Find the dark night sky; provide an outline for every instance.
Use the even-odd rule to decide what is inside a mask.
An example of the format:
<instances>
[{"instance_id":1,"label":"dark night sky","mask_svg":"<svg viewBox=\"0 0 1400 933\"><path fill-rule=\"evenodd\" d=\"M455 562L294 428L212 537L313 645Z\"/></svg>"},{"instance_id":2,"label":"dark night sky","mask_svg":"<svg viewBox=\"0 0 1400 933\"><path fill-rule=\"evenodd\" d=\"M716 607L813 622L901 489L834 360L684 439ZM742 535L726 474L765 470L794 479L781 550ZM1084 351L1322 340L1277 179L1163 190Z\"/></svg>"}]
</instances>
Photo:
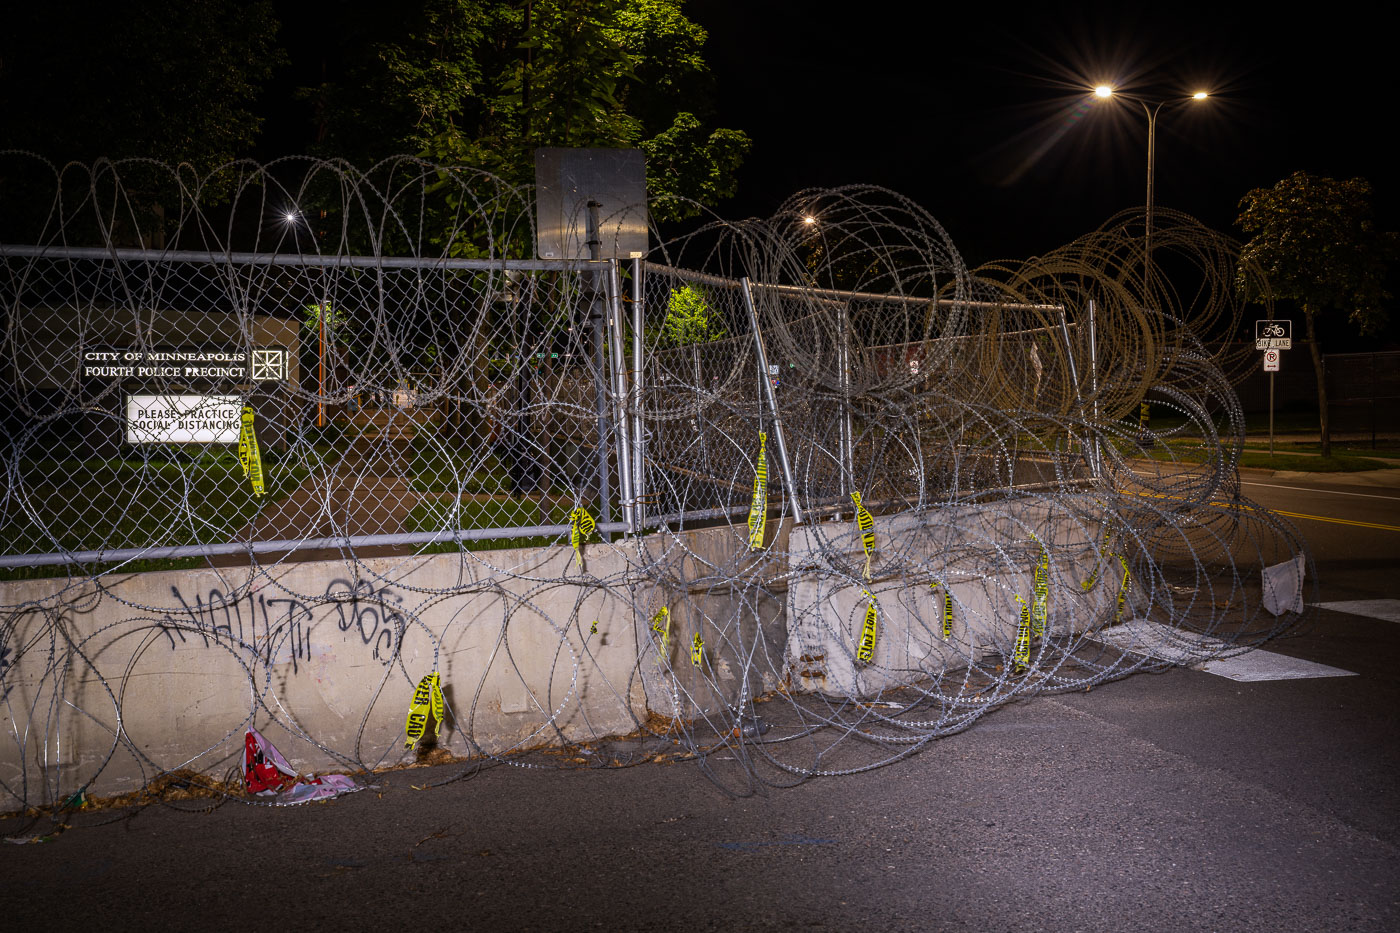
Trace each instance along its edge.
<instances>
[{"instance_id":1,"label":"dark night sky","mask_svg":"<svg viewBox=\"0 0 1400 933\"><path fill-rule=\"evenodd\" d=\"M1395 228L1395 155L1379 141L1395 106L1391 24L1361 13L1362 5L1310 5L1307 18L1285 14L1286 4L1244 10L1224 4L1081 4L1023 7L1013 4L770 3L751 0L690 0L686 12L711 32L706 54L718 82L720 123L746 130L754 140L737 198L719 209L724 216L767 215L789 194L805 186L871 183L898 190L926 208L942 223L969 263L1036 254L1088 232L1116 211L1145 203L1146 119L1141 107L1099 103L1076 117L1087 87L1105 80L1155 100L1184 96L1203 86L1215 94L1209 102L1163 111L1158 121L1156 203L1187 212L1231 234L1240 196L1299 169L1342 177L1365 176L1376 186L1382 224Z\"/></svg>"}]
</instances>

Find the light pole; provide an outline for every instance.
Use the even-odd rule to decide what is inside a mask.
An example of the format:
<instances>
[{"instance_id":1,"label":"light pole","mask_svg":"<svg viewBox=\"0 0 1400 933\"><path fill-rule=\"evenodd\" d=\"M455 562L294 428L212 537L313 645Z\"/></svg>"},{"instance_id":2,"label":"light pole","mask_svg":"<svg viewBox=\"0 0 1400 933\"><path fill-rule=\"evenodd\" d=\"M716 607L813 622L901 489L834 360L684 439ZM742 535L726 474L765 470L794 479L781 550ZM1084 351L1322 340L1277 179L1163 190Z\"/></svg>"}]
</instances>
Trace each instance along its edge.
<instances>
[{"instance_id":1,"label":"light pole","mask_svg":"<svg viewBox=\"0 0 1400 933\"><path fill-rule=\"evenodd\" d=\"M1150 291L1152 266L1151 259L1154 205L1155 169L1155 134L1158 114L1164 106L1174 106L1207 99L1209 95L1204 91L1199 91L1188 97L1175 98L1153 101L1116 91L1111 85L1103 84L1094 89L1095 98L1102 100L1118 97L1137 103L1142 106L1147 119L1148 134L1147 145L1145 236L1144 271L1144 294Z\"/></svg>"}]
</instances>

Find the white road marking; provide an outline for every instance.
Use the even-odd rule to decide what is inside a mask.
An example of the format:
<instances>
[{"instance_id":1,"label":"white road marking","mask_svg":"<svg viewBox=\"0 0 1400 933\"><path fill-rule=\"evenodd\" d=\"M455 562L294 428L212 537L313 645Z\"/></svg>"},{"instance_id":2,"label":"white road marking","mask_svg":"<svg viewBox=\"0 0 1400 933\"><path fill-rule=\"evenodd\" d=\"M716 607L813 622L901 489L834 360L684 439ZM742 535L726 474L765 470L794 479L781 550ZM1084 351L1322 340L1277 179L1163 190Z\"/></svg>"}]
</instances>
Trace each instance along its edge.
<instances>
[{"instance_id":1,"label":"white road marking","mask_svg":"<svg viewBox=\"0 0 1400 933\"><path fill-rule=\"evenodd\" d=\"M1400 622L1400 599L1376 599L1326 602L1313 604L1318 608L1393 622Z\"/></svg>"},{"instance_id":2,"label":"white road marking","mask_svg":"<svg viewBox=\"0 0 1400 933\"><path fill-rule=\"evenodd\" d=\"M1256 486L1264 488L1281 489L1285 490L1322 493L1357 497L1376 498L1391 501L1400 502L1400 497L1394 496L1358 493L1311 487L1297 487L1246 481L1242 481L1241 486Z\"/></svg>"},{"instance_id":3,"label":"white road marking","mask_svg":"<svg viewBox=\"0 0 1400 933\"><path fill-rule=\"evenodd\" d=\"M1182 665L1241 682L1250 682L1325 677L1358 676L1352 672L1259 649L1231 657L1203 660L1202 656L1228 649L1226 642L1141 619L1134 619L1098 633L1097 639L1121 650Z\"/></svg>"},{"instance_id":4,"label":"white road marking","mask_svg":"<svg viewBox=\"0 0 1400 933\"><path fill-rule=\"evenodd\" d=\"M1328 677L1359 676L1356 673L1272 652L1257 649L1235 657L1209 661L1199 668L1205 672L1242 682L1251 682Z\"/></svg>"}]
</instances>

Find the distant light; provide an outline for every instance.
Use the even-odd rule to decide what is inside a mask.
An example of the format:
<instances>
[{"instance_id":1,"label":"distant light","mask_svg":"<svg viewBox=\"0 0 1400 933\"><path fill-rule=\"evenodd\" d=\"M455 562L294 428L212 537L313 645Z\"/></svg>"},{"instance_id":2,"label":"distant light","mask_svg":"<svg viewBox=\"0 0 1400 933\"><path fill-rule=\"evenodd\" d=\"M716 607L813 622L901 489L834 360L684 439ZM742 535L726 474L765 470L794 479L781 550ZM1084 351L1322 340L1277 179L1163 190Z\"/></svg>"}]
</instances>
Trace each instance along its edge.
<instances>
[{"instance_id":1,"label":"distant light","mask_svg":"<svg viewBox=\"0 0 1400 933\"><path fill-rule=\"evenodd\" d=\"M810 225L817 223L815 216L808 215L803 217L803 223Z\"/></svg>"},{"instance_id":2,"label":"distant light","mask_svg":"<svg viewBox=\"0 0 1400 933\"><path fill-rule=\"evenodd\" d=\"M1194 100L1204 100L1209 96L1207 92L1203 91L1199 91L1192 95Z\"/></svg>"},{"instance_id":3,"label":"distant light","mask_svg":"<svg viewBox=\"0 0 1400 933\"><path fill-rule=\"evenodd\" d=\"M295 223L298 218L298 213L294 211L289 211L285 213L284 218L285 222L290 223Z\"/></svg>"},{"instance_id":4,"label":"distant light","mask_svg":"<svg viewBox=\"0 0 1400 933\"><path fill-rule=\"evenodd\" d=\"M1112 87L1108 85L1098 85L1094 91L1095 95L1101 98L1106 98L1111 97L1114 92Z\"/></svg>"}]
</instances>

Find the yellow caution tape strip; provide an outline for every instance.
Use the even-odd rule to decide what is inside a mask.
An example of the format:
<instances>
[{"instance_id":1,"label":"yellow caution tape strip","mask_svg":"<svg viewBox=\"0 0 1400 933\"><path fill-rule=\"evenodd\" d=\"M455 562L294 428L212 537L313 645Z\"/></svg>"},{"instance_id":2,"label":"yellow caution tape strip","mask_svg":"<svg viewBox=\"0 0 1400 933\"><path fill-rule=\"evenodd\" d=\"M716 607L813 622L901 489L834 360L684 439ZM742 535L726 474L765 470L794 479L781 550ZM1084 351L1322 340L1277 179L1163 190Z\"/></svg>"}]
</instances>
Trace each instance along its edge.
<instances>
[{"instance_id":1,"label":"yellow caution tape strip","mask_svg":"<svg viewBox=\"0 0 1400 933\"><path fill-rule=\"evenodd\" d=\"M1036 637L1044 636L1048 614L1048 572L1049 560L1048 549L1041 543L1041 558L1034 571L1034 582L1032 610L1032 634Z\"/></svg>"},{"instance_id":2,"label":"yellow caution tape strip","mask_svg":"<svg viewBox=\"0 0 1400 933\"><path fill-rule=\"evenodd\" d=\"M574 549L579 568L583 568L582 548L587 538L593 534L596 529L596 522L584 507L580 507L571 511L569 516L570 534L570 545Z\"/></svg>"},{"instance_id":3,"label":"yellow caution tape strip","mask_svg":"<svg viewBox=\"0 0 1400 933\"><path fill-rule=\"evenodd\" d=\"M1099 578L1100 563L1108 554L1112 536L1112 526L1106 526L1104 530L1103 545L1099 548L1096 561L1089 577L1081 583L1081 588L1086 592L1091 591L1097 583Z\"/></svg>"},{"instance_id":4,"label":"yellow caution tape strip","mask_svg":"<svg viewBox=\"0 0 1400 933\"><path fill-rule=\"evenodd\" d=\"M945 641L951 638L953 623L953 605L950 590L942 582L936 581L930 585L936 594L941 587L943 591L942 624L942 636Z\"/></svg>"},{"instance_id":5,"label":"yellow caution tape strip","mask_svg":"<svg viewBox=\"0 0 1400 933\"><path fill-rule=\"evenodd\" d=\"M691 659L694 666L698 668L702 666L703 654L703 647L704 643L700 634L698 632L694 634L691 652Z\"/></svg>"},{"instance_id":6,"label":"yellow caution tape strip","mask_svg":"<svg viewBox=\"0 0 1400 933\"><path fill-rule=\"evenodd\" d=\"M766 433L759 432L760 446L755 473L752 500L748 517L749 545L751 550L762 550L766 530L768 473L766 458Z\"/></svg>"},{"instance_id":7,"label":"yellow caution tape strip","mask_svg":"<svg viewBox=\"0 0 1400 933\"><path fill-rule=\"evenodd\" d=\"M424 736L430 712L435 720L435 736L439 735L445 712L445 703L441 689L439 674L435 671L421 679L416 688L405 725L406 740L405 749L410 749Z\"/></svg>"},{"instance_id":8,"label":"yellow caution tape strip","mask_svg":"<svg viewBox=\"0 0 1400 933\"><path fill-rule=\"evenodd\" d=\"M873 662L877 633L878 613L876 599L867 591L862 591L869 601L862 626L862 632L856 655L858 661L866 664Z\"/></svg>"},{"instance_id":9,"label":"yellow caution tape strip","mask_svg":"<svg viewBox=\"0 0 1400 933\"><path fill-rule=\"evenodd\" d=\"M662 606L653 617L651 625L652 631L660 635L660 653L663 658L668 656L669 650L670 616L668 607Z\"/></svg>"},{"instance_id":10,"label":"yellow caution tape strip","mask_svg":"<svg viewBox=\"0 0 1400 933\"><path fill-rule=\"evenodd\" d=\"M1015 674L1023 672L1029 664L1030 658L1031 630L1031 612L1030 608L1019 594L1014 594L1016 600L1020 605L1020 614L1013 656L1013 666Z\"/></svg>"},{"instance_id":11,"label":"yellow caution tape strip","mask_svg":"<svg viewBox=\"0 0 1400 933\"><path fill-rule=\"evenodd\" d=\"M1125 606L1126 596L1130 586L1130 570L1125 556L1120 554L1118 557L1123 573L1119 591L1117 598L1117 608L1115 616L1115 622L1121 622Z\"/></svg>"},{"instance_id":12,"label":"yellow caution tape strip","mask_svg":"<svg viewBox=\"0 0 1400 933\"><path fill-rule=\"evenodd\" d=\"M851 498L856 508L856 516L858 528L861 534L861 541L866 557L863 575L868 582L871 578L871 568L875 543L875 535L873 531L874 519L862 503L862 495L859 491L851 493Z\"/></svg>"},{"instance_id":13,"label":"yellow caution tape strip","mask_svg":"<svg viewBox=\"0 0 1400 933\"><path fill-rule=\"evenodd\" d=\"M241 413L238 446L238 455L245 477L250 481L255 496L262 496L265 492L263 468L254 428L254 412L251 406L244 406Z\"/></svg>"}]
</instances>

